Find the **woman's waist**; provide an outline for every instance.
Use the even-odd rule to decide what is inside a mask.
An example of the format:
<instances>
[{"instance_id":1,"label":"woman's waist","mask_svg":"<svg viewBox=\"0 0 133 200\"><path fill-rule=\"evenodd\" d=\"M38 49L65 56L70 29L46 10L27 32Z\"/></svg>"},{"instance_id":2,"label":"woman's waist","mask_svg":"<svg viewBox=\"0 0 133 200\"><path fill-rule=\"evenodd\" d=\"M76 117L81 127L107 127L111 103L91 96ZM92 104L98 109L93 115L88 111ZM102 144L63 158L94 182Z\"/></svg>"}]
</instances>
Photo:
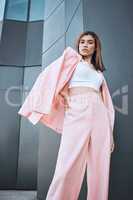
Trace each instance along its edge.
<instances>
[{"instance_id":1,"label":"woman's waist","mask_svg":"<svg viewBox=\"0 0 133 200\"><path fill-rule=\"evenodd\" d=\"M70 102L75 102L75 100L78 104L78 102L84 104L88 103L87 104L90 102L97 103L99 102L100 103L102 99L101 96L100 92L95 90L96 89L92 88L88 87L89 88L83 87L72 87L74 88L69 88L68 96L66 97L69 103Z\"/></svg>"},{"instance_id":2,"label":"woman's waist","mask_svg":"<svg viewBox=\"0 0 133 200\"><path fill-rule=\"evenodd\" d=\"M74 87L68 88L68 95L71 96L80 94L84 94L89 92L93 92L97 94L99 94L101 93L97 90L91 87L81 86L76 86L78 87Z\"/></svg>"}]
</instances>

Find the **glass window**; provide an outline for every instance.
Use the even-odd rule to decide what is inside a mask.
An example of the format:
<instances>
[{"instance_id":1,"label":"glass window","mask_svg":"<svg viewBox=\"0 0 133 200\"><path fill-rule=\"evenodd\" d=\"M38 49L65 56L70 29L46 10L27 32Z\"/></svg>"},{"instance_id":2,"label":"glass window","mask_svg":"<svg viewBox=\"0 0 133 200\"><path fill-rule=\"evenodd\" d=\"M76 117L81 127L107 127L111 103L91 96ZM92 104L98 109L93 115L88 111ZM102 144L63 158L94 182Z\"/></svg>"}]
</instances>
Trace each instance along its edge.
<instances>
[{"instance_id":1,"label":"glass window","mask_svg":"<svg viewBox=\"0 0 133 200\"><path fill-rule=\"evenodd\" d=\"M4 12L5 6L5 0L0 0L0 21L4 20L3 19Z\"/></svg>"},{"instance_id":2,"label":"glass window","mask_svg":"<svg viewBox=\"0 0 133 200\"><path fill-rule=\"evenodd\" d=\"M28 5L28 0L7 0L6 12L5 17L7 19L11 19L23 21L27 21Z\"/></svg>"},{"instance_id":3,"label":"glass window","mask_svg":"<svg viewBox=\"0 0 133 200\"><path fill-rule=\"evenodd\" d=\"M30 11L29 21L43 20L44 18L44 1L46 0L31 0Z\"/></svg>"}]
</instances>

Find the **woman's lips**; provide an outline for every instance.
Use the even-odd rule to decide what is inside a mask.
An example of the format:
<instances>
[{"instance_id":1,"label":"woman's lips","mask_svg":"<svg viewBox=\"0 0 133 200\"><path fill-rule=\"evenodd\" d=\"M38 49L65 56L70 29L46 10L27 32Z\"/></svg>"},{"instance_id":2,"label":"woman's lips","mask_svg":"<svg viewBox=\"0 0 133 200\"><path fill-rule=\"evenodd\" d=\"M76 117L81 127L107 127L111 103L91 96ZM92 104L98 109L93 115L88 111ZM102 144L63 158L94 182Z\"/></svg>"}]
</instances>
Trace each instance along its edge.
<instances>
[{"instance_id":1,"label":"woman's lips","mask_svg":"<svg viewBox=\"0 0 133 200\"><path fill-rule=\"evenodd\" d=\"M84 52L84 50L88 51L88 49L82 49Z\"/></svg>"}]
</instances>

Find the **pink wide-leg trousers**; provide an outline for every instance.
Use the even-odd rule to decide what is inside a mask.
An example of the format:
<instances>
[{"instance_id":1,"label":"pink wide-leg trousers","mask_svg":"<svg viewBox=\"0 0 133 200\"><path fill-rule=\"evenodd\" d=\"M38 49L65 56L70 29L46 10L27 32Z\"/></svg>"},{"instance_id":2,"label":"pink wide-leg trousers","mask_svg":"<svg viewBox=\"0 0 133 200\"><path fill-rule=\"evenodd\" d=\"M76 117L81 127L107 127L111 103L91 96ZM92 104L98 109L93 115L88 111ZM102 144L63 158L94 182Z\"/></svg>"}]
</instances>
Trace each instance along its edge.
<instances>
[{"instance_id":1,"label":"pink wide-leg trousers","mask_svg":"<svg viewBox=\"0 0 133 200\"><path fill-rule=\"evenodd\" d=\"M109 181L110 163L110 139L109 120L108 116L107 109L102 101L100 94L93 91L88 91L90 92L80 94L76 94L72 96L68 96L69 108L65 112L64 124L61 139L60 146L58 154L56 166L54 175L47 194L46 200L78 200L78 198L82 184L86 168L87 166L87 200L108 200Z\"/></svg>"}]
</instances>

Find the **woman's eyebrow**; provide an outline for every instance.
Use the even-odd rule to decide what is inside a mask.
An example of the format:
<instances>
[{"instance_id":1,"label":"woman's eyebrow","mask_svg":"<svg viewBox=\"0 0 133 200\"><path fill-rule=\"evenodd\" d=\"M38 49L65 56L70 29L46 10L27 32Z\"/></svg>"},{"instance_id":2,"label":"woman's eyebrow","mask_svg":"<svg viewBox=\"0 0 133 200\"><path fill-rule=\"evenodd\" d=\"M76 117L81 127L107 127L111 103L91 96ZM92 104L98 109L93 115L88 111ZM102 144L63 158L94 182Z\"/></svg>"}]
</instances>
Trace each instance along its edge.
<instances>
[{"instance_id":1,"label":"woman's eyebrow","mask_svg":"<svg viewBox=\"0 0 133 200\"><path fill-rule=\"evenodd\" d=\"M92 39L88 39L90 40L86 40L89 41L95 41ZM84 41L84 39L81 39L81 41Z\"/></svg>"}]
</instances>

